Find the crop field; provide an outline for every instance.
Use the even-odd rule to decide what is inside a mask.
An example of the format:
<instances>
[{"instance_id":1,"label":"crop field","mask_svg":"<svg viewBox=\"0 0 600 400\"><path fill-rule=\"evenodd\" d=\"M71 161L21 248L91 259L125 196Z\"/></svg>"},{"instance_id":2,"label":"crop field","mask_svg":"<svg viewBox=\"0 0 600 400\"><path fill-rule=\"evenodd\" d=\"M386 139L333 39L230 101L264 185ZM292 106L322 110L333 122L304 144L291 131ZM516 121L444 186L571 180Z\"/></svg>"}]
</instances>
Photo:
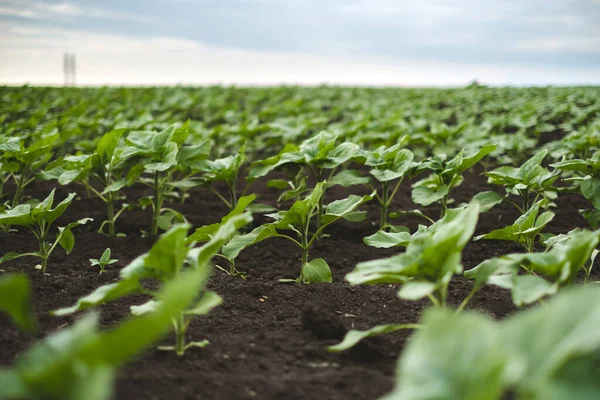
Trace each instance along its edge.
<instances>
[{"instance_id":1,"label":"crop field","mask_svg":"<svg viewBox=\"0 0 600 400\"><path fill-rule=\"evenodd\" d=\"M505 399L600 399L600 271L593 268L600 239L600 87L491 88L475 84L458 89L428 89L316 87L237 88L233 87L79 88L0 87L0 399L290 399L482 400Z\"/></svg>"}]
</instances>

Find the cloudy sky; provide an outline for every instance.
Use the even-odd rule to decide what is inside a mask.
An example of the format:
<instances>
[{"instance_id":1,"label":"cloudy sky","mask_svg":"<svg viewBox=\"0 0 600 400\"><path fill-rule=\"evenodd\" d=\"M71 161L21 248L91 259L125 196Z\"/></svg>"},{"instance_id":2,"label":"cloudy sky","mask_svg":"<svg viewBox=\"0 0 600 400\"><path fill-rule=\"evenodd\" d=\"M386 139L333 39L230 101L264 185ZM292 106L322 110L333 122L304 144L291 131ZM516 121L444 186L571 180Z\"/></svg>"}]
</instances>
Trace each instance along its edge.
<instances>
[{"instance_id":1,"label":"cloudy sky","mask_svg":"<svg viewBox=\"0 0 600 400\"><path fill-rule=\"evenodd\" d=\"M462 85L474 79L496 85L600 84L600 0L188 0L80 0L62 1L40 0L0 0L0 84L59 84L63 83L62 56L66 51L75 53L77 58L77 79L79 84L200 84L213 83L255 85L286 83L290 84L431 85Z\"/></svg>"}]
</instances>

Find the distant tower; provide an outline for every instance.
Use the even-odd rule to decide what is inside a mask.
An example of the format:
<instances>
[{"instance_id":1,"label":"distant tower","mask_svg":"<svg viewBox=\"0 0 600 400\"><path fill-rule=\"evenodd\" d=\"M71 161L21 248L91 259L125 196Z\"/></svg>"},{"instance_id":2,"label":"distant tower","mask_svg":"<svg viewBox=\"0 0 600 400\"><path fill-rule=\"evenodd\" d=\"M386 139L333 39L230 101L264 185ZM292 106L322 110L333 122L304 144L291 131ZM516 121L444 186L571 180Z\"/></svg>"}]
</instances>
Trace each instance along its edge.
<instances>
[{"instance_id":1,"label":"distant tower","mask_svg":"<svg viewBox=\"0 0 600 400\"><path fill-rule=\"evenodd\" d=\"M76 64L75 53L73 53L72 52L70 61L71 67L71 82L72 86L75 86L76 84Z\"/></svg>"},{"instance_id":2,"label":"distant tower","mask_svg":"<svg viewBox=\"0 0 600 400\"><path fill-rule=\"evenodd\" d=\"M64 79L64 86L75 86L76 81L75 76L76 78L76 67L75 54L64 53L63 61Z\"/></svg>"}]
</instances>

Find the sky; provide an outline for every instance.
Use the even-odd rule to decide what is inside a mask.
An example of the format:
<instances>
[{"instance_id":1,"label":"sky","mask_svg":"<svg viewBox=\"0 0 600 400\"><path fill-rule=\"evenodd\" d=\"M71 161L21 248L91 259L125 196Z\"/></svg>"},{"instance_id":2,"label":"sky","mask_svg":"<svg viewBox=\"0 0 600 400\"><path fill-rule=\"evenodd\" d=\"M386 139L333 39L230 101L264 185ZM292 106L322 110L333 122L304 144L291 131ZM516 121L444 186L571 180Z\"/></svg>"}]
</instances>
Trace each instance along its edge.
<instances>
[{"instance_id":1,"label":"sky","mask_svg":"<svg viewBox=\"0 0 600 400\"><path fill-rule=\"evenodd\" d=\"M76 53L77 83L83 85L135 85L214 84L257 85L302 84L306 85L331 84L375 86L462 86L474 80L493 85L539 85L600 84L600 0L187 0L80 0L62 1L40 0L0 0L0 84L60 85L64 82L63 57L64 52Z\"/></svg>"}]
</instances>

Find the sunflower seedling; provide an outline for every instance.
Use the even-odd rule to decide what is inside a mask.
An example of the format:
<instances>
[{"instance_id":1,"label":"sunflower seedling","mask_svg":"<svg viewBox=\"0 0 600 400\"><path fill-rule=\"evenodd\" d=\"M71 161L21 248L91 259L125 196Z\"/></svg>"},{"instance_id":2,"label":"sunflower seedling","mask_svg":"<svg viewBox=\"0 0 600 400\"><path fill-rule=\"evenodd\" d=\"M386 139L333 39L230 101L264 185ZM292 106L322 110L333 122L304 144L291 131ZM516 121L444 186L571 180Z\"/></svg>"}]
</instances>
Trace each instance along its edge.
<instances>
[{"instance_id":1,"label":"sunflower seedling","mask_svg":"<svg viewBox=\"0 0 600 400\"><path fill-rule=\"evenodd\" d=\"M107 266L115 263L119 260L115 259L111 259L111 252L110 248L107 248L102 254L100 258L101 259L96 259L90 258L89 260L92 267L97 266L101 267L100 268L100 274L104 273Z\"/></svg>"},{"instance_id":2,"label":"sunflower seedling","mask_svg":"<svg viewBox=\"0 0 600 400\"><path fill-rule=\"evenodd\" d=\"M265 239L275 237L285 238L295 244L301 250L300 276L295 279L282 279L281 282L309 283L314 282L332 282L332 277L330 267L324 259L320 258L309 260L309 252L312 246L327 226L342 218L352 218L359 206L373 198L375 193L365 196L352 195L345 199L335 201L327 205L324 212L321 225L317 225L314 233L310 233L310 221L317 212L327 182L322 182L317 184L310 194L305 199L296 201L289 210L267 215L276 221L259 226L249 233L236 236L223 247L223 255L230 260L236 258L240 251ZM280 231L293 232L290 236Z\"/></svg>"},{"instance_id":3,"label":"sunflower seedling","mask_svg":"<svg viewBox=\"0 0 600 400\"><path fill-rule=\"evenodd\" d=\"M27 256L37 257L42 260L39 268L44 274L46 271L48 260L57 245L61 246L68 255L74 249L75 239L71 229L81 225L85 224L93 220L90 218L84 218L74 222L70 223L64 227L58 227L58 234L53 242L48 242L48 235L53 224L66 210L71 203L76 194L72 193L54 208L52 208L54 201L54 189L45 200L33 207L28 204L19 205L1 214L0 215L0 224L18 226L22 226L30 230L38 240L39 246L39 251L19 254L15 252L9 252L0 258L0 263L17 258Z\"/></svg>"},{"instance_id":4,"label":"sunflower seedling","mask_svg":"<svg viewBox=\"0 0 600 400\"><path fill-rule=\"evenodd\" d=\"M202 289L210 271L209 264L211 259L234 234L240 228L251 221L251 215L247 213L233 217L220 227L210 240L201 247L191 249L185 243L189 224L179 224L174 226L160 237L149 252L137 258L120 271L120 278L118 282L102 286L89 295L78 300L76 304L70 307L54 310L53 315L66 315L100 305L133 294L141 293L149 295L153 298L140 306L131 306L131 312L135 315L151 314L160 308L163 301L160 291L152 291L145 289L142 285L141 279L152 278L158 280L163 286L180 279L183 274L190 270L201 274L203 283L200 289ZM220 304L222 300L218 294L210 291L204 291L199 294L195 303L190 307L185 309L173 316L173 324L175 332L175 346L163 346L158 349L175 351L177 355L182 356L187 348L197 346L202 347L207 345L208 341L192 342L186 343L185 337L188 326L194 317L207 314L212 309Z\"/></svg>"},{"instance_id":5,"label":"sunflower seedling","mask_svg":"<svg viewBox=\"0 0 600 400\"><path fill-rule=\"evenodd\" d=\"M424 161L417 166L416 173L425 170L433 171L428 177L418 181L412 185L412 198L415 203L426 206L439 202L441 206L441 216L444 216L451 201L449 197L451 190L461 185L464 179L462 174L495 149L497 146L492 144L484 146L475 153L464 157L462 150L457 156L448 161L445 154L438 155Z\"/></svg>"},{"instance_id":6,"label":"sunflower seedling","mask_svg":"<svg viewBox=\"0 0 600 400\"><path fill-rule=\"evenodd\" d=\"M448 286L453 276L462 273L461 255L463 249L470 240L474 232L480 209L476 201L461 209L450 209L444 217L428 228L422 227L413 236L406 248L405 252L391 257L359 263L345 278L351 285L366 284L402 284L398 294L400 298L410 300L419 300L427 297L434 306L443 308L447 307L447 298ZM364 338L403 329L419 328L418 324L385 324L363 331L350 330L342 342L329 348L330 351L343 351L353 346ZM462 310L475 293L476 289L464 299L458 309Z\"/></svg>"}]
</instances>

